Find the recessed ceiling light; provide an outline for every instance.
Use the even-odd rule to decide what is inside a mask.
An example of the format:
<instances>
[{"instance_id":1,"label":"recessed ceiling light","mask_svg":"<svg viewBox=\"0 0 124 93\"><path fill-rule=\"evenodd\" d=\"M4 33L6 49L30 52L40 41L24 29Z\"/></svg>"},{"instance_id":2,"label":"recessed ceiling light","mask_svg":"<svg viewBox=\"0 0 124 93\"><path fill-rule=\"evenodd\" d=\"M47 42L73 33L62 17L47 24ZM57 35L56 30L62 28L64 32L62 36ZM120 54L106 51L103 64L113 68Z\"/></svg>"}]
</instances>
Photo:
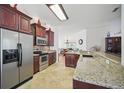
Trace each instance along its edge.
<instances>
[{"instance_id":1,"label":"recessed ceiling light","mask_svg":"<svg viewBox=\"0 0 124 93\"><path fill-rule=\"evenodd\" d=\"M48 8L57 16L58 19L59 17L59 20L63 21L68 19L68 17L62 5L60 4L47 4Z\"/></svg>"}]
</instances>

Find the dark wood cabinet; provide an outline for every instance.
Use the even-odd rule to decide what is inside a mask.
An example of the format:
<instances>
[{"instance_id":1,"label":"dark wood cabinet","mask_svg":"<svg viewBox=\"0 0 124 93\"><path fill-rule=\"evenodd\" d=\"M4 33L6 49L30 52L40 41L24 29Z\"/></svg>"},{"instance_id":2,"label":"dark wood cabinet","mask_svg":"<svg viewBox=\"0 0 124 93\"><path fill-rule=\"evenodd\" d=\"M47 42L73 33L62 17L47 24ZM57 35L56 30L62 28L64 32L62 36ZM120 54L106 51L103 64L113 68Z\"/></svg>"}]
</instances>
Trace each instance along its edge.
<instances>
[{"instance_id":1,"label":"dark wood cabinet","mask_svg":"<svg viewBox=\"0 0 124 93\"><path fill-rule=\"evenodd\" d=\"M46 38L46 33L45 29L47 29L39 24L35 23L34 23L30 25L32 26L31 27L33 32L35 36L39 37Z\"/></svg>"},{"instance_id":2,"label":"dark wood cabinet","mask_svg":"<svg viewBox=\"0 0 124 93\"><path fill-rule=\"evenodd\" d=\"M101 86L88 83L79 81L74 79L73 80L73 89L108 89L108 88Z\"/></svg>"},{"instance_id":3,"label":"dark wood cabinet","mask_svg":"<svg viewBox=\"0 0 124 93\"><path fill-rule=\"evenodd\" d=\"M31 27L30 26L30 22L31 18L26 16L22 14L20 14L19 17L19 31L24 32L22 33L32 34Z\"/></svg>"},{"instance_id":4,"label":"dark wood cabinet","mask_svg":"<svg viewBox=\"0 0 124 93\"><path fill-rule=\"evenodd\" d=\"M121 37L108 37L105 39L105 43L106 47L105 45L106 49L106 52L116 54L121 55Z\"/></svg>"},{"instance_id":5,"label":"dark wood cabinet","mask_svg":"<svg viewBox=\"0 0 124 93\"><path fill-rule=\"evenodd\" d=\"M31 24L31 27L34 37L39 36L37 37L41 37L41 32L40 27L36 24Z\"/></svg>"},{"instance_id":6,"label":"dark wood cabinet","mask_svg":"<svg viewBox=\"0 0 124 93\"><path fill-rule=\"evenodd\" d=\"M33 68L34 74L38 72L39 72L39 56L34 56L33 59L34 60L33 63Z\"/></svg>"},{"instance_id":7,"label":"dark wood cabinet","mask_svg":"<svg viewBox=\"0 0 124 93\"><path fill-rule=\"evenodd\" d=\"M34 38L33 36L34 40L33 43L34 41L34 45L37 45L36 41L37 39L36 38L38 37L46 39L47 37L45 36L47 35L45 29L47 29L39 24L35 23L33 23L32 25L31 23L31 28ZM46 41L47 41L48 40L46 40Z\"/></svg>"},{"instance_id":8,"label":"dark wood cabinet","mask_svg":"<svg viewBox=\"0 0 124 93\"><path fill-rule=\"evenodd\" d=\"M46 31L47 35L47 41L48 39L47 45L50 46L54 46L54 32L49 30L50 31Z\"/></svg>"},{"instance_id":9,"label":"dark wood cabinet","mask_svg":"<svg viewBox=\"0 0 124 93\"><path fill-rule=\"evenodd\" d=\"M18 13L13 10L12 8L7 5L0 5L0 27L1 27L13 30L18 30Z\"/></svg>"},{"instance_id":10,"label":"dark wood cabinet","mask_svg":"<svg viewBox=\"0 0 124 93\"><path fill-rule=\"evenodd\" d=\"M41 37L42 35L41 36L42 32L40 31L42 31L40 27L36 25L35 28L36 33L35 31L36 35L36 36Z\"/></svg>"},{"instance_id":11,"label":"dark wood cabinet","mask_svg":"<svg viewBox=\"0 0 124 93\"><path fill-rule=\"evenodd\" d=\"M48 56L48 65L51 65L55 63L56 61L56 52L52 52L54 53L49 53Z\"/></svg>"},{"instance_id":12,"label":"dark wood cabinet","mask_svg":"<svg viewBox=\"0 0 124 93\"><path fill-rule=\"evenodd\" d=\"M30 21L32 18L19 11L15 8L10 7L10 5L8 4L0 4L0 27L10 29L11 30L18 31L29 34L33 34L31 32L30 24Z\"/></svg>"},{"instance_id":13,"label":"dark wood cabinet","mask_svg":"<svg viewBox=\"0 0 124 93\"><path fill-rule=\"evenodd\" d=\"M77 54L65 54L65 65L66 67L70 67L75 68L77 64L79 57L79 55Z\"/></svg>"}]
</instances>

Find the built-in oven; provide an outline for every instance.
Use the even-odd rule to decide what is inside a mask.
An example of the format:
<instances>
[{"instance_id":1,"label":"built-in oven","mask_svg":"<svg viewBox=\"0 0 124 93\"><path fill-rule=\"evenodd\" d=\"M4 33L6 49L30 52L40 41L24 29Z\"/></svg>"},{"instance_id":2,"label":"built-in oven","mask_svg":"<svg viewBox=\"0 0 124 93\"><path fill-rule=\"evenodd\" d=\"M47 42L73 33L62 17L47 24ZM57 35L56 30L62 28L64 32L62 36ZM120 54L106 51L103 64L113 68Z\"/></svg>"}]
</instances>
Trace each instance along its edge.
<instances>
[{"instance_id":1,"label":"built-in oven","mask_svg":"<svg viewBox=\"0 0 124 93\"><path fill-rule=\"evenodd\" d=\"M40 56L40 71L46 69L48 66L48 53L42 53Z\"/></svg>"},{"instance_id":2,"label":"built-in oven","mask_svg":"<svg viewBox=\"0 0 124 93\"><path fill-rule=\"evenodd\" d=\"M37 37L36 38L36 45L47 45L47 38Z\"/></svg>"}]
</instances>

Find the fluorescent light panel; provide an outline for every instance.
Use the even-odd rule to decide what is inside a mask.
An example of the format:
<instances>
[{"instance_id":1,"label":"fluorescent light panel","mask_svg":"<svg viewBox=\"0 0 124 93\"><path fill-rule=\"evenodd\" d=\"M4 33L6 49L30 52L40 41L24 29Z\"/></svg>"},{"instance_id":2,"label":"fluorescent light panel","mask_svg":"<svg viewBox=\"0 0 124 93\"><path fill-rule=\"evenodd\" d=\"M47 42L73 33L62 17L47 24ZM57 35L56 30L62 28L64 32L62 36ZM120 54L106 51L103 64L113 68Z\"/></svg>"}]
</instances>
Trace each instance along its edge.
<instances>
[{"instance_id":1,"label":"fluorescent light panel","mask_svg":"<svg viewBox=\"0 0 124 93\"><path fill-rule=\"evenodd\" d=\"M54 5L50 5L49 7L55 14L59 19L63 21L68 19L66 15L64 13L61 7L57 4L52 4Z\"/></svg>"}]
</instances>

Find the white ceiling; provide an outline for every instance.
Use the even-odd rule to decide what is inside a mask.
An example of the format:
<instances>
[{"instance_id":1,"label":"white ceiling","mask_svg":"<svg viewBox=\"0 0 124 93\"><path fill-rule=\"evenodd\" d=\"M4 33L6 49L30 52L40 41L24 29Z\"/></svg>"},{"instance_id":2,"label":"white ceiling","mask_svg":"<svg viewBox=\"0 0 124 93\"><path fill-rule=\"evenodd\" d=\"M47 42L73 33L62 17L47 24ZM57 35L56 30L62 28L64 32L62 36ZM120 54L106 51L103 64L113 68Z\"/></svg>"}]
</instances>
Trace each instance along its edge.
<instances>
[{"instance_id":1,"label":"white ceiling","mask_svg":"<svg viewBox=\"0 0 124 93\"><path fill-rule=\"evenodd\" d=\"M41 24L47 24L53 26L57 26L70 27L70 26L74 28L88 27L88 26L101 23L107 22L117 18L121 16L121 12L120 9L118 10L114 13L112 13L112 10L117 7L121 5L117 4L63 4L63 6L69 18L69 20L62 22L59 20L57 18L49 9L46 5L40 4L20 4L22 5L18 5L17 8L22 11L28 14L32 17L39 18L41 19Z\"/></svg>"}]
</instances>

